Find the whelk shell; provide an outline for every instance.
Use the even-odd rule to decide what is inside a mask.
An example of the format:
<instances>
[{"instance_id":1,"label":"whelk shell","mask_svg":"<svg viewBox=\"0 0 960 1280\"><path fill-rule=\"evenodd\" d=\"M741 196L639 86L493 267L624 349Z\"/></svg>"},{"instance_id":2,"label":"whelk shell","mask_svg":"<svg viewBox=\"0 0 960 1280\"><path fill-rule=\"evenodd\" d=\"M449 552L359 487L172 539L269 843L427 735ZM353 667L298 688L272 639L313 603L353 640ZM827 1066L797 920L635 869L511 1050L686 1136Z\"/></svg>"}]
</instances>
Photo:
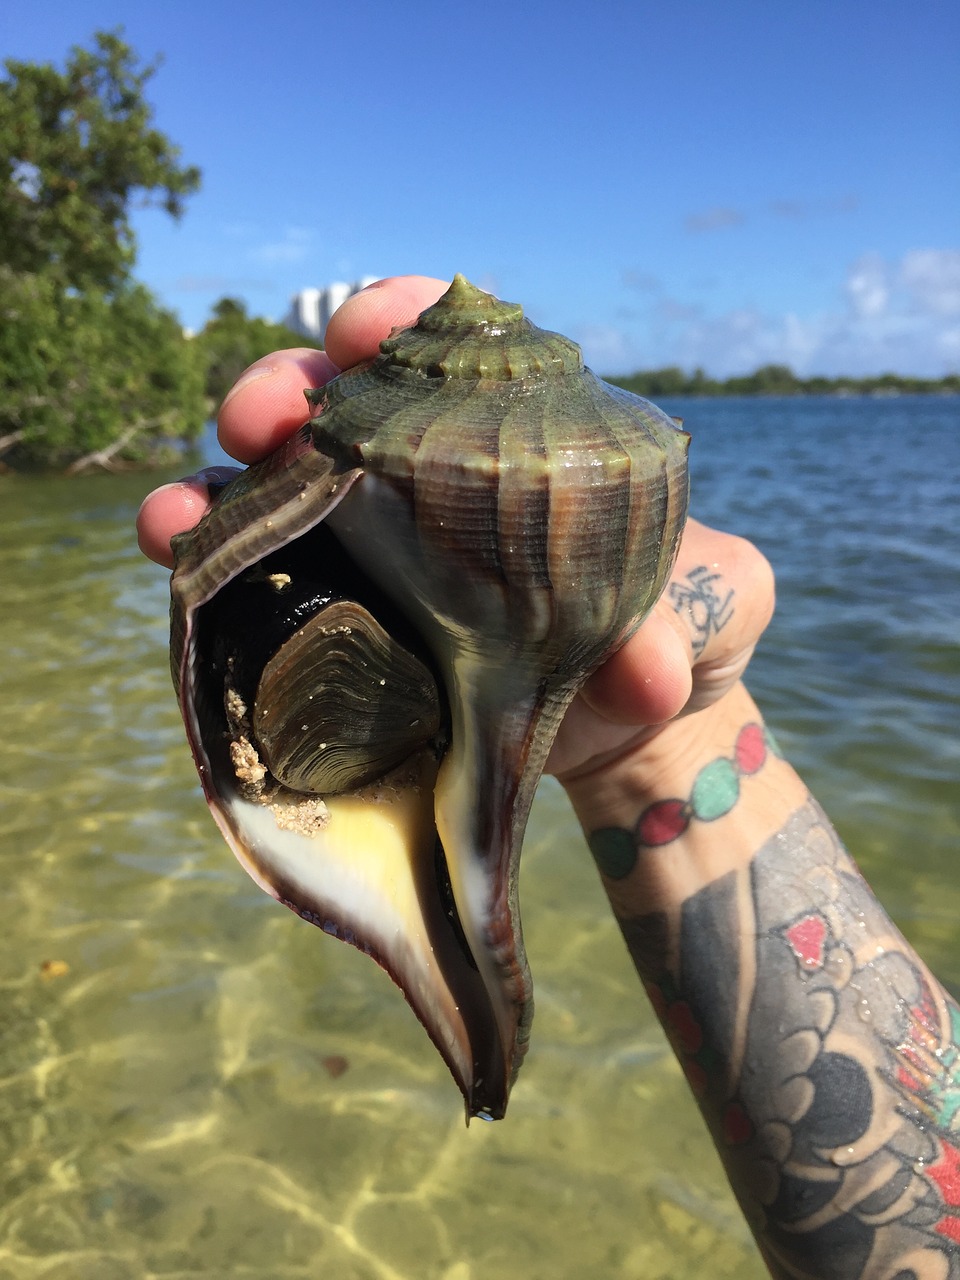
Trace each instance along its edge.
<instances>
[{"instance_id":1,"label":"whelk shell","mask_svg":"<svg viewBox=\"0 0 960 1280\"><path fill-rule=\"evenodd\" d=\"M686 434L654 405L595 378L571 341L532 326L519 307L484 294L458 276L439 302L381 344L381 355L308 394L313 417L284 447L231 482L197 529L174 540L171 663L189 739L211 811L241 863L265 890L311 921L371 954L397 981L458 1081L470 1116L501 1117L529 1036L533 996L520 925L517 888L520 847L535 789L564 711L589 675L631 634L664 589L676 552L687 508Z\"/></svg>"}]
</instances>

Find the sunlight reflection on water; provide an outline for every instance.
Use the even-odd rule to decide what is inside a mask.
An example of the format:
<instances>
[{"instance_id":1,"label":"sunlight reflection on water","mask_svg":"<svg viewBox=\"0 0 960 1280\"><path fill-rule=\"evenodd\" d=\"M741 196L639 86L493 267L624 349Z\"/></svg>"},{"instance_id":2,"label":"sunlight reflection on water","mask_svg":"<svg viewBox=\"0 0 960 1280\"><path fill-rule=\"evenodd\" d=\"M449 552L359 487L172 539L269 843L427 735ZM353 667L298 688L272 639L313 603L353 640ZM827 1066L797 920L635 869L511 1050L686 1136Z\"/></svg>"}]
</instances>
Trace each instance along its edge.
<instances>
[{"instance_id":1,"label":"sunlight reflection on water","mask_svg":"<svg viewBox=\"0 0 960 1280\"><path fill-rule=\"evenodd\" d=\"M392 984L361 955L322 937L261 895L228 856L204 810L176 711L166 662L166 576L137 558L130 529L146 480L130 476L79 481L0 478L0 538L6 571L0 691L7 729L0 751L0 919L0 999L0 1279L173 1276L449 1280L605 1276L641 1279L763 1275L674 1061L642 996L559 787L541 788L523 861L524 922L538 993L533 1045L504 1124L465 1128L456 1090ZM752 682L782 743L826 806L899 922L949 981L960 983L959 896L951 864L958 845L957 636L960 505L958 402L760 402L672 404L695 433L694 514L755 538L776 565L781 611L757 659ZM865 443L859 459L835 443L854 437Z\"/></svg>"}]
</instances>

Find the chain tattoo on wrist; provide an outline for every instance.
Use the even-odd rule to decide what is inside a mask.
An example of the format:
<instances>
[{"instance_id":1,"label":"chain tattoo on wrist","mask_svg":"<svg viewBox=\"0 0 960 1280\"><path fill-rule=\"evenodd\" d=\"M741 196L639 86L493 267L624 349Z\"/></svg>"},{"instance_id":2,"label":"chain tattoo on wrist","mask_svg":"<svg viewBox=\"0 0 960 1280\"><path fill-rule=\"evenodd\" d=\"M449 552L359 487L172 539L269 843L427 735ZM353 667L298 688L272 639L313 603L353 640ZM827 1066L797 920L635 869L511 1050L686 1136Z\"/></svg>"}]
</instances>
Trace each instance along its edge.
<instances>
[{"instance_id":1,"label":"chain tattoo on wrist","mask_svg":"<svg viewBox=\"0 0 960 1280\"><path fill-rule=\"evenodd\" d=\"M782 756L772 733L761 724L751 722L742 727L735 741L731 757L719 757L701 768L694 779L688 799L670 798L657 801L646 807L631 830L617 827L597 829L588 836L588 844L600 870L610 879L619 879L631 874L642 848L654 848L671 843L685 833L692 821L712 822L728 814L740 799L742 779L758 774L771 755Z\"/></svg>"}]
</instances>

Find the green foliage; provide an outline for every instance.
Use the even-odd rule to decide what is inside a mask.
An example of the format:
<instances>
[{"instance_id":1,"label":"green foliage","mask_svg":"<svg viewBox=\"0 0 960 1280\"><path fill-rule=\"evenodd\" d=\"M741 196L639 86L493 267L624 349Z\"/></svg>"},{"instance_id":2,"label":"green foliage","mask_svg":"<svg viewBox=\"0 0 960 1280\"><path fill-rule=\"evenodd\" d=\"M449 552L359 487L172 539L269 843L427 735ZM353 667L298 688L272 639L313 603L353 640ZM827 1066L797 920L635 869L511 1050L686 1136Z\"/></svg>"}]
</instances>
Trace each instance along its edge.
<instances>
[{"instance_id":1,"label":"green foliage","mask_svg":"<svg viewBox=\"0 0 960 1280\"><path fill-rule=\"evenodd\" d=\"M202 368L192 344L185 339L175 316L159 307L144 286L130 283L109 296L100 290L63 291L48 276L15 272L0 266L0 447L6 445L5 462L20 466L68 466L84 459L88 465L156 461L171 454L171 441L195 438L206 418Z\"/></svg>"},{"instance_id":2,"label":"green foliage","mask_svg":"<svg viewBox=\"0 0 960 1280\"><path fill-rule=\"evenodd\" d=\"M941 379L927 379L902 376L889 373L861 378L815 376L800 379L787 365L765 365L751 374L721 380L709 379L699 367L690 376L673 366L657 370L640 371L625 377L610 376L609 381L636 394L654 399L667 396L733 396L756 395L781 396L806 395L880 395L940 393L951 394L960 392L960 375L949 375Z\"/></svg>"},{"instance_id":3,"label":"green foliage","mask_svg":"<svg viewBox=\"0 0 960 1280\"><path fill-rule=\"evenodd\" d=\"M153 461L170 452L170 442L194 437L204 421L203 371L176 318L130 277L136 247L129 219L131 205L157 204L178 218L185 197L199 187L199 170L181 165L179 149L152 125L152 110L142 94L157 65L139 66L136 54L114 33L97 33L92 51L74 47L62 71L51 65L7 61L0 82L0 455L6 465L77 466Z\"/></svg>"},{"instance_id":4,"label":"green foliage","mask_svg":"<svg viewBox=\"0 0 960 1280\"><path fill-rule=\"evenodd\" d=\"M661 369L650 371L643 375L634 375L643 377L646 389L643 394L654 397L683 394L687 384L687 378L682 369L676 366L669 366Z\"/></svg>"},{"instance_id":5,"label":"green foliage","mask_svg":"<svg viewBox=\"0 0 960 1280\"><path fill-rule=\"evenodd\" d=\"M205 392L212 402L219 404L242 372L257 359L272 351L309 345L300 334L281 325L248 315L243 301L225 297L215 304L211 317L194 340L205 368Z\"/></svg>"},{"instance_id":6,"label":"green foliage","mask_svg":"<svg viewBox=\"0 0 960 1280\"><path fill-rule=\"evenodd\" d=\"M748 376L728 379L729 389L727 394L792 395L798 390L798 380L788 366L772 364L763 366Z\"/></svg>"},{"instance_id":7,"label":"green foliage","mask_svg":"<svg viewBox=\"0 0 960 1280\"><path fill-rule=\"evenodd\" d=\"M136 252L128 214L132 202L158 204L176 219L182 212L184 198L199 188L199 170L180 165L180 150L152 126L152 110L142 94L158 63L138 67L136 54L115 33L96 33L93 51L74 47L62 71L51 65L7 60L0 84L0 260L18 272L43 273L64 287L113 289L125 281Z\"/></svg>"}]
</instances>

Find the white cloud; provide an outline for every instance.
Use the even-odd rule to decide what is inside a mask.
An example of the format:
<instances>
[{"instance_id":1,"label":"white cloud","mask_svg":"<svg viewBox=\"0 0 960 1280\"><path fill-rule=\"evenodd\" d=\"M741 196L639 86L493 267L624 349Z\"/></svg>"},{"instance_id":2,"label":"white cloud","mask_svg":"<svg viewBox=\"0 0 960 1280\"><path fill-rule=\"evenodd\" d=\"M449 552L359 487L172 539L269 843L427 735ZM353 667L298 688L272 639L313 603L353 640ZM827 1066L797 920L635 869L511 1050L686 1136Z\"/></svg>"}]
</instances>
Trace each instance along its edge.
<instances>
[{"instance_id":1,"label":"white cloud","mask_svg":"<svg viewBox=\"0 0 960 1280\"><path fill-rule=\"evenodd\" d=\"M866 254L855 263L849 271L844 288L853 313L862 318L881 315L886 309L889 299L889 275L887 265L879 254Z\"/></svg>"},{"instance_id":2,"label":"white cloud","mask_svg":"<svg viewBox=\"0 0 960 1280\"><path fill-rule=\"evenodd\" d=\"M804 198L790 198L773 200L769 207L770 212L779 217L794 219L807 219L823 215L855 213L860 207L859 197L854 193L849 193L842 196L814 199Z\"/></svg>"},{"instance_id":3,"label":"white cloud","mask_svg":"<svg viewBox=\"0 0 960 1280\"><path fill-rule=\"evenodd\" d=\"M644 364L637 358L637 342L623 330L615 326L595 325L581 325L570 328L570 336L580 345L585 364L600 374L632 371L641 367L649 367L649 360Z\"/></svg>"},{"instance_id":4,"label":"white cloud","mask_svg":"<svg viewBox=\"0 0 960 1280\"><path fill-rule=\"evenodd\" d=\"M920 311L935 315L950 316L960 315L960 250L917 249L907 252L900 266L899 279Z\"/></svg>"},{"instance_id":5,"label":"white cloud","mask_svg":"<svg viewBox=\"0 0 960 1280\"><path fill-rule=\"evenodd\" d=\"M943 356L953 369L960 369L960 325L952 328L943 330L940 336L940 345Z\"/></svg>"},{"instance_id":6,"label":"white cloud","mask_svg":"<svg viewBox=\"0 0 960 1280\"><path fill-rule=\"evenodd\" d=\"M628 287L642 293L659 291L662 287L662 281L651 272L638 269L625 269L622 273L622 282Z\"/></svg>"},{"instance_id":7,"label":"white cloud","mask_svg":"<svg viewBox=\"0 0 960 1280\"><path fill-rule=\"evenodd\" d=\"M697 319L702 313L703 308L698 304L689 304L670 297L659 299L656 308L657 316L666 321L687 321Z\"/></svg>"},{"instance_id":8,"label":"white cloud","mask_svg":"<svg viewBox=\"0 0 960 1280\"><path fill-rule=\"evenodd\" d=\"M746 220L746 215L742 210L728 207L714 207L706 210L690 214L686 217L684 225L689 232L697 233L720 230L742 225Z\"/></svg>"},{"instance_id":9,"label":"white cloud","mask_svg":"<svg viewBox=\"0 0 960 1280\"><path fill-rule=\"evenodd\" d=\"M680 299L661 298L650 313L646 328L641 322L622 329L594 327L580 332L588 363L609 374L678 363L689 370L699 365L716 377L745 373L767 363L789 364L797 373L861 376L891 371L907 375L939 377L960 368L960 251L951 249L914 249L892 262L875 253L864 254L851 263L836 290L835 306L813 313L768 314L752 307L711 314Z\"/></svg>"},{"instance_id":10,"label":"white cloud","mask_svg":"<svg viewBox=\"0 0 960 1280\"><path fill-rule=\"evenodd\" d=\"M244 277L237 277L224 274L198 275L188 274L176 278L170 286L175 292L235 294L256 290L264 291L271 287L269 280Z\"/></svg>"},{"instance_id":11,"label":"white cloud","mask_svg":"<svg viewBox=\"0 0 960 1280\"><path fill-rule=\"evenodd\" d=\"M268 242L250 250L249 257L263 263L296 263L304 261L309 255L312 249L313 233L307 228L292 226L285 228L280 239Z\"/></svg>"}]
</instances>

